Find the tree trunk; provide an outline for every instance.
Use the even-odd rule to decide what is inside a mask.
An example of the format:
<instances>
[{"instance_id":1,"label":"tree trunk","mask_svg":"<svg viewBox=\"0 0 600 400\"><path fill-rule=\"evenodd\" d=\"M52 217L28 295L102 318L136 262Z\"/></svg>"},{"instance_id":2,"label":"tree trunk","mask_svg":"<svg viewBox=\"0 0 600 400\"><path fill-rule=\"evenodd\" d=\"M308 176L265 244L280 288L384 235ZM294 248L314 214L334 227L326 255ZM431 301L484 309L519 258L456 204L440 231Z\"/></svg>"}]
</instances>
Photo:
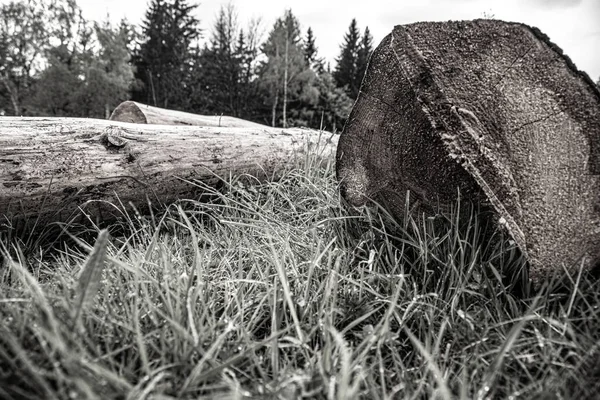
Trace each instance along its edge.
<instances>
[{"instance_id":1,"label":"tree trunk","mask_svg":"<svg viewBox=\"0 0 600 400\"><path fill-rule=\"evenodd\" d=\"M94 220L104 223L115 220L121 214L115 207L132 204L142 210L150 201L153 206L168 204L178 199L197 198L203 191L193 181L216 185L219 181L218 176L249 174L260 179L275 177L279 171L303 158L307 148L329 158L334 153L338 137L333 137L327 142L317 131L296 129L281 130L266 127L224 128L190 126L140 125L104 120L57 118L23 118L3 117L0 126L0 231L25 224L27 230L35 220L38 227L53 222L63 222L82 217L81 210Z\"/></svg>"},{"instance_id":2,"label":"tree trunk","mask_svg":"<svg viewBox=\"0 0 600 400\"><path fill-rule=\"evenodd\" d=\"M276 43L275 47L276 55L275 61L276 60L274 67L275 69L275 82L273 86L274 90L274 98L272 110L272 127L276 127L276 112L278 104L278 99L279 87L278 87L280 75L279 74L278 62L279 58L279 48Z\"/></svg>"},{"instance_id":3,"label":"tree trunk","mask_svg":"<svg viewBox=\"0 0 600 400\"><path fill-rule=\"evenodd\" d=\"M147 72L149 77L151 89L152 98L154 106L157 106L157 98L156 96L154 83L152 71L151 70L147 70Z\"/></svg>"},{"instance_id":4,"label":"tree trunk","mask_svg":"<svg viewBox=\"0 0 600 400\"><path fill-rule=\"evenodd\" d=\"M538 30L525 25L492 20L478 20L468 22L420 23L397 27L385 38L372 55L360 93L339 141L336 166L343 196L354 205L364 204L368 199L377 199L399 217L403 216L407 189L423 210L432 210L439 205L447 206L456 201L459 188L463 199L492 205L500 225L506 228L530 262L530 277L537 284L565 267L593 266L600 261L600 92L586 74L578 71L560 49Z\"/></svg>"},{"instance_id":5,"label":"tree trunk","mask_svg":"<svg viewBox=\"0 0 600 400\"><path fill-rule=\"evenodd\" d=\"M144 124L175 125L209 126L220 127L268 128L267 126L237 118L226 116L206 116L187 113L179 111L165 109L151 106L131 101L125 101L116 108L111 115L110 119L116 121Z\"/></svg>"},{"instance_id":6,"label":"tree trunk","mask_svg":"<svg viewBox=\"0 0 600 400\"><path fill-rule=\"evenodd\" d=\"M272 127L275 127L276 125L276 113L278 102L278 89L276 88L273 104L272 109Z\"/></svg>"},{"instance_id":7,"label":"tree trunk","mask_svg":"<svg viewBox=\"0 0 600 400\"><path fill-rule=\"evenodd\" d=\"M18 95L18 89L14 88L16 89L11 88L9 81L8 83L8 78L4 77L2 80L11 100L12 105L13 107L14 115L16 116L20 116L21 114L21 109L19 100Z\"/></svg>"},{"instance_id":8,"label":"tree trunk","mask_svg":"<svg viewBox=\"0 0 600 400\"><path fill-rule=\"evenodd\" d=\"M284 77L283 100L283 127L286 128L287 126L287 103L288 81L288 64L289 42L289 31L286 40L285 54L284 65Z\"/></svg>"}]
</instances>

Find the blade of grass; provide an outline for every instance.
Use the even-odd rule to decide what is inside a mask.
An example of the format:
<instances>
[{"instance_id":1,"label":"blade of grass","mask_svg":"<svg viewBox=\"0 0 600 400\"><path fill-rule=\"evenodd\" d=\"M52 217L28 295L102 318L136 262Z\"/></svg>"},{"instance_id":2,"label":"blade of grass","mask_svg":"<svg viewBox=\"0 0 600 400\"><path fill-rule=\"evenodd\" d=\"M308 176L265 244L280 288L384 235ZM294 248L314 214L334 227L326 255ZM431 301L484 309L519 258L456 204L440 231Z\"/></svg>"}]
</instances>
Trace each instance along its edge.
<instances>
[{"instance_id":1,"label":"blade of grass","mask_svg":"<svg viewBox=\"0 0 600 400\"><path fill-rule=\"evenodd\" d=\"M93 305L95 297L99 289L103 271L105 266L109 235L108 230L102 230L99 234L93 249L80 274L77 284L74 308L74 318L73 320L74 326L79 326L81 322L81 317L85 309Z\"/></svg>"},{"instance_id":2,"label":"blade of grass","mask_svg":"<svg viewBox=\"0 0 600 400\"><path fill-rule=\"evenodd\" d=\"M433 359L432 355L428 352L424 345L420 342L416 336L406 328L402 328L409 338L411 342L417 349L421 355L426 360L428 368L432 373L435 380L438 386L439 392L444 400L452 400L453 398L452 394L446 382L443 377L443 374Z\"/></svg>"}]
</instances>

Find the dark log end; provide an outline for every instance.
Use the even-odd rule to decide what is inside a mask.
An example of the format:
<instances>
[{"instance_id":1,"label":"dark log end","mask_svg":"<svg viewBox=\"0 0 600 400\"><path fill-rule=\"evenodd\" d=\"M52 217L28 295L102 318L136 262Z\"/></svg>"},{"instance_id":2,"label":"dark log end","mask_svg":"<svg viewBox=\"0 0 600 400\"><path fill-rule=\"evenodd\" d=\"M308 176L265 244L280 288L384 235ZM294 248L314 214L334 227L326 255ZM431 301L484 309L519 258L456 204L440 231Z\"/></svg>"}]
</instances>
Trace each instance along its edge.
<instances>
[{"instance_id":1,"label":"dark log end","mask_svg":"<svg viewBox=\"0 0 600 400\"><path fill-rule=\"evenodd\" d=\"M531 263L530 276L537 285L561 269L594 264L600 259L600 99L598 90L585 74L578 71L566 56L540 32L525 25L492 20L433 23L425 22L396 27L374 51L357 100L339 141L336 166L342 194L350 204L361 205L368 199L381 199L397 217L403 217L406 190L423 206L449 205L456 200L458 192L468 201L491 204L502 227L507 229Z\"/></svg>"},{"instance_id":2,"label":"dark log end","mask_svg":"<svg viewBox=\"0 0 600 400\"><path fill-rule=\"evenodd\" d=\"M125 101L120 104L113 112L110 117L110 120L118 121L123 122L143 124L147 124L147 119L143 112L141 111L136 103L132 101Z\"/></svg>"}]
</instances>

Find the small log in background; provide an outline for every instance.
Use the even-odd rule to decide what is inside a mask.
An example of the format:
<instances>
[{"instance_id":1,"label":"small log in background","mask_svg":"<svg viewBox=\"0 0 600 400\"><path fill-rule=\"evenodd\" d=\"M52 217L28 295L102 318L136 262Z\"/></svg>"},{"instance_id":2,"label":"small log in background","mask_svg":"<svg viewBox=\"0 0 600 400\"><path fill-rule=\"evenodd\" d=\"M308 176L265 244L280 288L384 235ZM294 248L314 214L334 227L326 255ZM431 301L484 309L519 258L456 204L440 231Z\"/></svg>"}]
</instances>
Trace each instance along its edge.
<instances>
[{"instance_id":1,"label":"small log in background","mask_svg":"<svg viewBox=\"0 0 600 400\"><path fill-rule=\"evenodd\" d=\"M232 175L248 174L261 179L276 178L282 170L304 158L307 152L316 152L325 158L334 156L338 136L306 129L278 129L250 123L245 127L188 126L135 124L116 121L68 118L23 118L3 117L0 122L0 230L38 228L53 222L81 221L88 217L97 222L108 223L123 215L110 204L147 208L149 202L155 205L168 204L179 199L196 199L202 192L192 181L213 185L219 182L218 176L226 178ZM151 108L156 120L173 117L173 111ZM180 117L202 124L201 117L174 112Z\"/></svg>"},{"instance_id":2,"label":"small log in background","mask_svg":"<svg viewBox=\"0 0 600 400\"><path fill-rule=\"evenodd\" d=\"M111 120L134 123L145 124L174 125L187 125L200 126L223 127L250 128L267 128L267 126L237 118L228 116L208 116L192 114L183 112L155 107L132 101L125 101L118 106L113 112L110 117Z\"/></svg>"},{"instance_id":3,"label":"small log in background","mask_svg":"<svg viewBox=\"0 0 600 400\"><path fill-rule=\"evenodd\" d=\"M476 20L459 22L419 23L396 27L374 51L356 103L340 138L337 153L337 173L343 196L353 205L362 205L370 198L387 205L393 214L403 216L407 189L411 191L416 206L424 211L455 202L459 188L463 198L478 203L490 203L497 214L497 221L506 228L530 262L530 276L536 285L560 269L595 266L600 259L600 92L585 73L579 72L569 59L540 31L525 25L494 20Z\"/></svg>"}]
</instances>

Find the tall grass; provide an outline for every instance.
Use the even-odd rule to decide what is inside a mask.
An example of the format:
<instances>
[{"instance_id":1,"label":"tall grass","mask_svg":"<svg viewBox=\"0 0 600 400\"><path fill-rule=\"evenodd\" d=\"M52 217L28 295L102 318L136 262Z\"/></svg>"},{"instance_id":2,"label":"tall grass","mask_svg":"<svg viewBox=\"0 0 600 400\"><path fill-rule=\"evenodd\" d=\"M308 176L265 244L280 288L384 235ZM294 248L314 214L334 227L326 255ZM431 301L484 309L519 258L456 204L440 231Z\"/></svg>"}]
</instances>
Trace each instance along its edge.
<instances>
[{"instance_id":1,"label":"tall grass","mask_svg":"<svg viewBox=\"0 0 600 400\"><path fill-rule=\"evenodd\" d=\"M1 251L5 259L0 271L0 399L232 399L255 398L391 399L596 398L600 373L600 293L598 281L584 273L562 276L534 294L523 282L524 263L511 241L497 232L492 235L474 209L458 205L451 214L428 218L419 214L395 220L377 206L351 211L341 205L331 163L321 163L309 156L296 168L289 170L276 182L259 183L246 176L224 179L219 190L204 186L203 201L183 200L160 215L144 218L125 212L124 227L112 227L113 236L101 231L98 243L77 237L73 246L58 248L20 248L14 239L2 241Z\"/></svg>"}]
</instances>

